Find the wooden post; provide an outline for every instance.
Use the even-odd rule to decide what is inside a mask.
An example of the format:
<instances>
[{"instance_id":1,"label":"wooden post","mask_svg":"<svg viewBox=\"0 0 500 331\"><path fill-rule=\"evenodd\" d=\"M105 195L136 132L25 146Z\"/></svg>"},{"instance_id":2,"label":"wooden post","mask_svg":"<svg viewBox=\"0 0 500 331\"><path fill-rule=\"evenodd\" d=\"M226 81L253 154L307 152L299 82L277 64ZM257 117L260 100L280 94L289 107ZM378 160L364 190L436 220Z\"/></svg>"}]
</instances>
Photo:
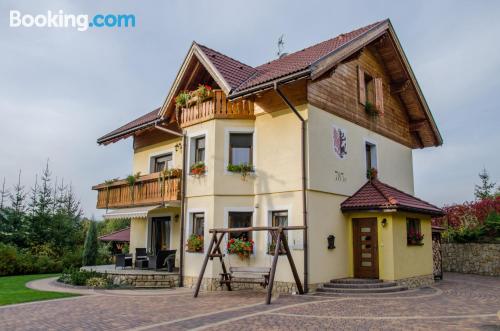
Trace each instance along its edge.
<instances>
[{"instance_id":1,"label":"wooden post","mask_svg":"<svg viewBox=\"0 0 500 331\"><path fill-rule=\"evenodd\" d=\"M229 279L227 270L223 259L223 255L221 249L220 250L220 245L224 236L227 233L221 233L221 234L220 238L217 241L214 251L219 257L220 263L221 261L221 265L224 275L224 280L226 280L227 281L225 283L228 290L229 291L233 291L229 282L227 282Z\"/></svg>"},{"instance_id":2,"label":"wooden post","mask_svg":"<svg viewBox=\"0 0 500 331\"><path fill-rule=\"evenodd\" d=\"M271 302L272 293L277 264L278 260L281 242L281 235L283 231L281 227L280 227L278 231L278 235L277 237L274 255L271 268L269 280L269 283L267 291L266 304L270 304Z\"/></svg>"},{"instance_id":3,"label":"wooden post","mask_svg":"<svg viewBox=\"0 0 500 331\"><path fill-rule=\"evenodd\" d=\"M304 291L293 259L288 245L287 239L283 232L281 232L281 235L283 243L284 248L291 268L294 279L296 283L299 294L304 294Z\"/></svg>"},{"instance_id":4,"label":"wooden post","mask_svg":"<svg viewBox=\"0 0 500 331\"><path fill-rule=\"evenodd\" d=\"M204 274L208 261L209 257L211 254L212 249L216 241L217 232L214 232L205 257L200 272L197 282L194 294L195 299L198 296Z\"/></svg>"}]
</instances>

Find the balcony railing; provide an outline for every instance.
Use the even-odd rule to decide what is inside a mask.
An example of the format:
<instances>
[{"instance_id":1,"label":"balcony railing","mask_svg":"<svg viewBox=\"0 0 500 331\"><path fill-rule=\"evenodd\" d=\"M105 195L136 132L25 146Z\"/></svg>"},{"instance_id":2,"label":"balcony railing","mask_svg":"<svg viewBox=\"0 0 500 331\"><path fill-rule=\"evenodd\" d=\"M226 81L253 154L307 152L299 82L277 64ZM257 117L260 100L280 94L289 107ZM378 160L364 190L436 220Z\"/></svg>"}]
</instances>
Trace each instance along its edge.
<instances>
[{"instance_id":1,"label":"balcony railing","mask_svg":"<svg viewBox=\"0 0 500 331\"><path fill-rule=\"evenodd\" d=\"M185 108L181 109L179 118L180 126L185 127L189 126L212 119L255 119L253 101L245 100L241 100L233 102L227 99L223 91L219 90L214 90L211 97L200 103L192 102L194 103Z\"/></svg>"},{"instance_id":2,"label":"balcony railing","mask_svg":"<svg viewBox=\"0 0 500 331\"><path fill-rule=\"evenodd\" d=\"M180 200L181 178L164 178L158 173L145 175L138 178L132 187L126 180L118 180L111 183L101 183L91 188L98 191L97 206L98 209L111 208L122 208L138 206L143 206L159 204L171 201L176 201Z\"/></svg>"}]
</instances>

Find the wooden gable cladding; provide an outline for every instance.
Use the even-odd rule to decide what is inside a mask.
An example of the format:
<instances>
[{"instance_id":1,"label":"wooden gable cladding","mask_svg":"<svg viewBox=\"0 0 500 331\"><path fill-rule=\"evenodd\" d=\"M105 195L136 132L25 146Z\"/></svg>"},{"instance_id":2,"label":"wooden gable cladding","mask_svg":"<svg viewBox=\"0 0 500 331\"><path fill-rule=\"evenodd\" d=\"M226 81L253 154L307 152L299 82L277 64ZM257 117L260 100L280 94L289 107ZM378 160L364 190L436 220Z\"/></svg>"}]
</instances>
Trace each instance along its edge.
<instances>
[{"instance_id":1,"label":"wooden gable cladding","mask_svg":"<svg viewBox=\"0 0 500 331\"><path fill-rule=\"evenodd\" d=\"M365 48L358 58L338 65L331 74L326 74L314 81L309 81L307 92L308 102L312 105L378 133L411 148L421 148L421 142L410 131L410 121L404 105L398 97L391 94L390 89L391 79L384 64L371 48ZM380 92L379 99L383 102L384 116L374 116L367 113L363 104L360 103L358 83L360 76L358 68L361 68L371 76L379 79Z\"/></svg>"},{"instance_id":2,"label":"wooden gable cladding","mask_svg":"<svg viewBox=\"0 0 500 331\"><path fill-rule=\"evenodd\" d=\"M255 110L255 114L264 113L270 113L284 109L288 109L288 107L280 96L273 90L268 90L254 96ZM302 79L279 87L283 93L284 93L294 106L301 105L307 103L307 79Z\"/></svg>"}]
</instances>

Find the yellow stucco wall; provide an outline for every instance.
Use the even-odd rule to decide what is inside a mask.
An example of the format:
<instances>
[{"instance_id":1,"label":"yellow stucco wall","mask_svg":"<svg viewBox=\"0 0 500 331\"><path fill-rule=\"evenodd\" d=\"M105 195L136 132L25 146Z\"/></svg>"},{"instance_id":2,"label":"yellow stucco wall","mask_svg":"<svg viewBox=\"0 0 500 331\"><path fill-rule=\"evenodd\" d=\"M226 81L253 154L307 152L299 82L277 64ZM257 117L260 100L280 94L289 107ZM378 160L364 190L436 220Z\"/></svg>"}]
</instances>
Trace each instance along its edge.
<instances>
[{"instance_id":1,"label":"yellow stucco wall","mask_svg":"<svg viewBox=\"0 0 500 331\"><path fill-rule=\"evenodd\" d=\"M130 253L134 254L135 259L135 248L145 248L147 244L147 218L135 218L131 219L130 242L129 249Z\"/></svg>"},{"instance_id":2,"label":"yellow stucco wall","mask_svg":"<svg viewBox=\"0 0 500 331\"><path fill-rule=\"evenodd\" d=\"M398 213L366 212L360 213L351 213L347 215L350 229L349 244L349 276L354 276L353 253L353 245L352 230L353 218L377 218L379 278L385 280L396 280L425 275L429 275L433 273L432 256L432 236L430 217L416 214ZM421 220L421 230L424 235L423 245L419 246L413 246L407 245L406 217L413 217ZM386 226L382 226L382 221L386 219Z\"/></svg>"},{"instance_id":3,"label":"yellow stucco wall","mask_svg":"<svg viewBox=\"0 0 500 331\"><path fill-rule=\"evenodd\" d=\"M153 156L155 156L167 153L172 153L174 166L176 168L182 168L182 150L175 151L175 145L180 142L181 142L181 138L176 138L174 139L143 147L135 150L133 158L133 173L141 172L141 174L150 174L150 161Z\"/></svg>"},{"instance_id":4,"label":"yellow stucco wall","mask_svg":"<svg viewBox=\"0 0 500 331\"><path fill-rule=\"evenodd\" d=\"M410 194L414 194L413 180L412 153L411 149L376 133L310 105L309 106L308 136L309 152L309 185L311 189L349 196L359 189L366 181L365 141L375 144L377 152L377 167L380 180ZM334 154L332 137L334 125L340 128L346 133L347 153L342 160ZM342 176L336 176L340 172Z\"/></svg>"},{"instance_id":5,"label":"yellow stucco wall","mask_svg":"<svg viewBox=\"0 0 500 331\"><path fill-rule=\"evenodd\" d=\"M398 214L393 218L394 258L394 279L400 279L417 276L430 275L433 273L432 242L432 236L431 219L427 216L408 214ZM407 245L406 221L406 217L412 217L420 219L421 223L421 232L424 234L423 245L419 246L415 246Z\"/></svg>"}]
</instances>

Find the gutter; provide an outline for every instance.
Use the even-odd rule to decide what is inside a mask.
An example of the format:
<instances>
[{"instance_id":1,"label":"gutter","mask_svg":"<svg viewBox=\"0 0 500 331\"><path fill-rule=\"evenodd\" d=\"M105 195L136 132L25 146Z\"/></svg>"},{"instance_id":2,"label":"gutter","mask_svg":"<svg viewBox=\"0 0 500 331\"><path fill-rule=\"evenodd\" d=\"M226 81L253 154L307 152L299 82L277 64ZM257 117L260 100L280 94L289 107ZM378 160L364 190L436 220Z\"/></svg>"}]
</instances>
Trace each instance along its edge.
<instances>
[{"instance_id":1,"label":"gutter","mask_svg":"<svg viewBox=\"0 0 500 331\"><path fill-rule=\"evenodd\" d=\"M304 118L300 114L289 100L283 93L280 89L277 80L274 84L274 89L281 98L297 117L301 123L301 161L302 183L302 192L303 214L303 223L304 229L303 236L304 258L304 292L308 294L309 288L308 284L309 280L308 239L308 216L307 193L307 181L306 158L306 123Z\"/></svg>"},{"instance_id":2,"label":"gutter","mask_svg":"<svg viewBox=\"0 0 500 331\"><path fill-rule=\"evenodd\" d=\"M275 85L283 85L299 79L304 78L309 76L311 71L309 67L306 69L298 72L294 74L290 75L268 82L263 83L248 89L235 93L228 95L228 99L232 101L246 96L252 94L266 90L271 89L275 89Z\"/></svg>"}]
</instances>

